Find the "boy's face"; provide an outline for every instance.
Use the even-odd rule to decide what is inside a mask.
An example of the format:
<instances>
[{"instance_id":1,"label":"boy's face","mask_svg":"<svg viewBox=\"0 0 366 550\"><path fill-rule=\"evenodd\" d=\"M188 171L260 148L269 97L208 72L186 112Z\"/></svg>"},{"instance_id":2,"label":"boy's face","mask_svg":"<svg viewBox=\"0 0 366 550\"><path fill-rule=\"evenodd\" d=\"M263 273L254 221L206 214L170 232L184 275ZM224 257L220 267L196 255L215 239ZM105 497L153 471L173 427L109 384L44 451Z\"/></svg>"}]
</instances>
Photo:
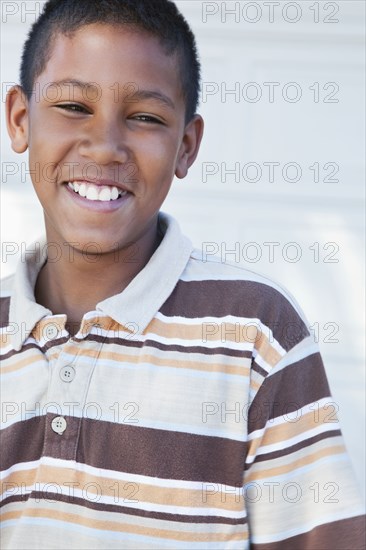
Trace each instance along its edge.
<instances>
[{"instance_id":1,"label":"boy's face","mask_svg":"<svg viewBox=\"0 0 366 550\"><path fill-rule=\"evenodd\" d=\"M167 56L156 38L141 32L98 24L81 27L72 37L57 35L50 59L43 73L38 77L34 96L22 111L21 98L17 98L9 109L14 126L19 127L13 136L13 148L20 153L29 147L29 162L34 186L45 213L48 241L74 243L74 249L84 250L90 243L95 243L95 248L88 247L89 251L107 252L115 248L122 248L133 242L142 244L146 235L155 229L158 212L169 190L174 175L183 178L196 157L202 135L202 120L198 116L185 126L185 103L181 91L177 56ZM117 200L102 201L83 198L68 187L68 181L95 182L98 192L115 182L119 191L128 190L127 194Z\"/></svg>"}]
</instances>

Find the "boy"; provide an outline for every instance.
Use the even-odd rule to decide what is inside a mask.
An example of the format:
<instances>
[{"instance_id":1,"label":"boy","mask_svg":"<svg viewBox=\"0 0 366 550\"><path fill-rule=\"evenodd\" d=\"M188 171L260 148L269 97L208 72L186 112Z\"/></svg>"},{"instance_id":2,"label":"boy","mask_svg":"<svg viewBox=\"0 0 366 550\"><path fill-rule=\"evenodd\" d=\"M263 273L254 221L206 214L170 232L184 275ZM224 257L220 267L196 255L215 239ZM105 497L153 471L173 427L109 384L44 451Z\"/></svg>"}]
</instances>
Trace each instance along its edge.
<instances>
[{"instance_id":1,"label":"boy","mask_svg":"<svg viewBox=\"0 0 366 550\"><path fill-rule=\"evenodd\" d=\"M2 540L3 548L241 548L278 548L362 548L362 511L335 415L321 359L298 306L288 294L266 278L213 259L205 263L172 218L159 211L175 175L183 179L197 156L203 132L203 119L196 113L200 73L194 37L175 5L167 0L104 0L95 5L87 0L49 0L25 43L21 71L21 87L14 87L7 96L7 125L15 152L28 151L33 184L45 214L46 238L2 286L10 291L2 300L3 495Z\"/></svg>"}]
</instances>

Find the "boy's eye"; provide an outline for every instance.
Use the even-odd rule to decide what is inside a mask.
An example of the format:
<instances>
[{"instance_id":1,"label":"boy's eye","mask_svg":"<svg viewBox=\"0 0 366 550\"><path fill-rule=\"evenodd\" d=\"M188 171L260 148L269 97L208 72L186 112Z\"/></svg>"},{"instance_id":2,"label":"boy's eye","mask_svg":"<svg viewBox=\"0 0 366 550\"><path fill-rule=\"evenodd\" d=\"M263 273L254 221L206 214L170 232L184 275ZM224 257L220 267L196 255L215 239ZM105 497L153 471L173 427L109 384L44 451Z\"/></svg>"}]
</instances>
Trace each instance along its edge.
<instances>
[{"instance_id":1,"label":"boy's eye","mask_svg":"<svg viewBox=\"0 0 366 550\"><path fill-rule=\"evenodd\" d=\"M56 105L56 107L67 111L79 113L85 113L89 114L89 111L84 107L78 104L59 104L61 105Z\"/></svg>"},{"instance_id":2,"label":"boy's eye","mask_svg":"<svg viewBox=\"0 0 366 550\"><path fill-rule=\"evenodd\" d=\"M159 119L149 115L141 114L142 115L137 115L132 118L143 122L152 123L163 124L163 122Z\"/></svg>"},{"instance_id":3,"label":"boy's eye","mask_svg":"<svg viewBox=\"0 0 366 550\"><path fill-rule=\"evenodd\" d=\"M85 114L90 114L90 111L82 105L71 103L67 104L59 104L54 106L56 107L69 112ZM150 124L158 124L163 125L164 123L159 119L153 116L145 114L136 115L132 117L132 119Z\"/></svg>"}]
</instances>

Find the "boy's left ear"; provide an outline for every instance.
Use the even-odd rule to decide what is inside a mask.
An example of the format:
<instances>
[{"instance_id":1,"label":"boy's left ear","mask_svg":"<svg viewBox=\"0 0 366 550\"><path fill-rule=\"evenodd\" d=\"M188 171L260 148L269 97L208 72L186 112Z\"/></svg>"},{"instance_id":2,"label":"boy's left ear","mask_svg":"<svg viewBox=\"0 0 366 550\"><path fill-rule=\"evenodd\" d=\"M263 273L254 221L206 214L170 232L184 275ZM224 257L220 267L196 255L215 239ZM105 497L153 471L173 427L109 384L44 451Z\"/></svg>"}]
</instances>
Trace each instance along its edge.
<instances>
[{"instance_id":1,"label":"boy's left ear","mask_svg":"<svg viewBox=\"0 0 366 550\"><path fill-rule=\"evenodd\" d=\"M29 103L23 90L19 85L12 87L8 92L6 99L6 116L7 128L13 150L18 153L22 153L28 149L28 121Z\"/></svg>"},{"instance_id":2,"label":"boy's left ear","mask_svg":"<svg viewBox=\"0 0 366 550\"><path fill-rule=\"evenodd\" d=\"M200 115L195 115L190 122L186 126L182 142L177 161L175 175L181 179L186 176L190 167L194 162L198 154L200 145L202 139L204 127L204 121Z\"/></svg>"}]
</instances>

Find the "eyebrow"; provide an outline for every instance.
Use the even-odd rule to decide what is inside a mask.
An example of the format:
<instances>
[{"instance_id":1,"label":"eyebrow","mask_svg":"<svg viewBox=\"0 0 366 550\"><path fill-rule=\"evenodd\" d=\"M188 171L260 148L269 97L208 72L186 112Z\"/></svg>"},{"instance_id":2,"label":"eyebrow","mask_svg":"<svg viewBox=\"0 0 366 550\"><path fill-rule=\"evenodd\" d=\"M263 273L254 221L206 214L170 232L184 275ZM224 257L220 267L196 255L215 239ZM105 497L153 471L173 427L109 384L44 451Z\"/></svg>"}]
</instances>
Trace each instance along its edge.
<instances>
[{"instance_id":1,"label":"eyebrow","mask_svg":"<svg viewBox=\"0 0 366 550\"><path fill-rule=\"evenodd\" d=\"M134 89L130 94L126 93L126 99L130 102L134 102L146 100L154 100L171 109L175 110L175 105L173 101L166 95L159 91L153 90L141 90L137 88L134 92ZM79 88L83 90L98 90L97 86L95 82L84 82L77 79L64 79L62 80L54 81L49 83L48 87L55 86L60 86L69 87L71 86ZM122 90L126 88L121 87Z\"/></svg>"},{"instance_id":2,"label":"eyebrow","mask_svg":"<svg viewBox=\"0 0 366 550\"><path fill-rule=\"evenodd\" d=\"M136 97L136 100L141 100L150 99L155 100L164 105L172 109L175 109L175 106L173 102L169 97L162 93L158 91L150 90L138 90L131 95L132 98L131 101L133 102Z\"/></svg>"},{"instance_id":3,"label":"eyebrow","mask_svg":"<svg viewBox=\"0 0 366 550\"><path fill-rule=\"evenodd\" d=\"M80 88L84 90L85 89L97 89L96 83L86 82L81 81L76 79L65 79L61 80L55 81L49 83L47 87L58 86L71 86Z\"/></svg>"}]
</instances>

